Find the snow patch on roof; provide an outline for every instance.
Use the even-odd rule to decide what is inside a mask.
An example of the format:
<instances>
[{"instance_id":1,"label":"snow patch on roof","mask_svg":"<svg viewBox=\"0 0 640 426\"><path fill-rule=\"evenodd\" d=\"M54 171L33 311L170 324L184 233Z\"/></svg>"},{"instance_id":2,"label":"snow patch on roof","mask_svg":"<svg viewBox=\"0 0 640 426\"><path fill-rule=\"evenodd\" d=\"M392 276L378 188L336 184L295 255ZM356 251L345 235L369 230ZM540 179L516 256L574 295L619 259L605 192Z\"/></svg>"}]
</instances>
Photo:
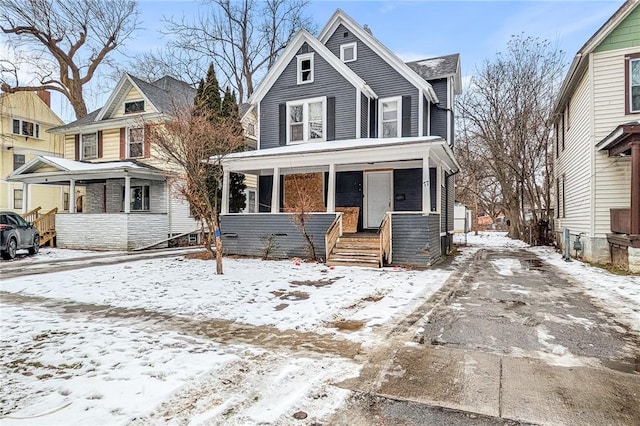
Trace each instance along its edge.
<instances>
[{"instance_id":1,"label":"snow patch on roof","mask_svg":"<svg viewBox=\"0 0 640 426\"><path fill-rule=\"evenodd\" d=\"M443 58L433 58L435 59L430 59L417 62L418 65L424 66L432 68L435 68L447 61Z\"/></svg>"},{"instance_id":2,"label":"snow patch on roof","mask_svg":"<svg viewBox=\"0 0 640 426\"><path fill-rule=\"evenodd\" d=\"M126 161L95 163L89 163L71 160L57 157L41 156L45 161L52 165L68 171L79 171L102 170L128 168L137 169L145 169L147 168L135 163Z\"/></svg>"}]
</instances>

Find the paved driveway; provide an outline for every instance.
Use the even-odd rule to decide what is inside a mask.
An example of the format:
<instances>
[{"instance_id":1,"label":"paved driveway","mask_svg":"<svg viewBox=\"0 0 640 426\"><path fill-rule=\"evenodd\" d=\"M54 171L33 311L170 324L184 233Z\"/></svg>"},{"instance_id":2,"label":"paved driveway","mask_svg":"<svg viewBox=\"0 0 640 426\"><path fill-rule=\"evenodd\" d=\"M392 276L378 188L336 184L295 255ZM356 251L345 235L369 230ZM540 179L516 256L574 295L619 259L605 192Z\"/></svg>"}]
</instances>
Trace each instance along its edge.
<instances>
[{"instance_id":1,"label":"paved driveway","mask_svg":"<svg viewBox=\"0 0 640 426\"><path fill-rule=\"evenodd\" d=\"M359 378L343 383L345 387L388 399L360 402L353 400L353 414L375 410L382 425L394 418L406 419L404 424L436 423L468 424L470 412L479 416L476 424L492 424L499 419L516 422L540 424L605 424L638 425L640 417L640 338L582 291L579 283L525 249L496 248L479 250L447 287L448 293L438 301L422 322L423 328L415 343L403 343L401 339L374 358Z\"/></svg>"}]
</instances>

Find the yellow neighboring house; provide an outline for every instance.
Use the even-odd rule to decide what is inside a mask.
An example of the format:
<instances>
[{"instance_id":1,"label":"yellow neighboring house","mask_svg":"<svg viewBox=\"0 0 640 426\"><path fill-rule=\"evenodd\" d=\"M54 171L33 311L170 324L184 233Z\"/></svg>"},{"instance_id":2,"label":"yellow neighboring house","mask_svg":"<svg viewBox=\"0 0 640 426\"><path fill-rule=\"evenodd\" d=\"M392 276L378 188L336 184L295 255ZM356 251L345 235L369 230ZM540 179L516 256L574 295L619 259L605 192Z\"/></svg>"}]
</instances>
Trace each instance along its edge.
<instances>
[{"instance_id":1,"label":"yellow neighboring house","mask_svg":"<svg viewBox=\"0 0 640 426\"><path fill-rule=\"evenodd\" d=\"M5 211L9 210L21 214L41 206L41 214L58 207L59 211L68 210L69 186L30 185L27 192L21 182L7 182L7 176L26 163L39 156L63 157L64 153L64 135L50 134L47 130L65 123L50 109L50 93L43 91L41 92L19 92L11 94L5 93L0 94L0 133L1 137L0 186L0 210Z\"/></svg>"}]
</instances>

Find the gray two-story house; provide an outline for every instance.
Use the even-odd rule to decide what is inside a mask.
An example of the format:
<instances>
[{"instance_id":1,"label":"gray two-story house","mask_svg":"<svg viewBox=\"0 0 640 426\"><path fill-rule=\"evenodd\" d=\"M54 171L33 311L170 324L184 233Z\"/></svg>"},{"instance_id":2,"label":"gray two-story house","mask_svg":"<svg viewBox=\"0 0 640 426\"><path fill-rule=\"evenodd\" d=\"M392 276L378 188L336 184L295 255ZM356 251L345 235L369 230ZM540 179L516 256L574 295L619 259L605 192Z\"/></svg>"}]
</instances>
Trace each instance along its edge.
<instances>
[{"instance_id":1,"label":"gray two-story house","mask_svg":"<svg viewBox=\"0 0 640 426\"><path fill-rule=\"evenodd\" d=\"M226 254L263 255L268 251L274 257L306 256L308 247L299 222L304 217L304 229L314 244L317 256L325 259L328 264L353 264L379 266L390 264L429 266L450 249L453 229L454 176L460 168L454 156L454 98L461 90L459 55L453 55L405 63L376 39L368 28L361 27L342 11L337 10L317 38L304 30L298 33L249 99L249 113L257 118L257 150L232 154L222 159L224 174L221 231ZM231 172L258 175L258 213L228 214L228 183Z\"/></svg>"}]
</instances>

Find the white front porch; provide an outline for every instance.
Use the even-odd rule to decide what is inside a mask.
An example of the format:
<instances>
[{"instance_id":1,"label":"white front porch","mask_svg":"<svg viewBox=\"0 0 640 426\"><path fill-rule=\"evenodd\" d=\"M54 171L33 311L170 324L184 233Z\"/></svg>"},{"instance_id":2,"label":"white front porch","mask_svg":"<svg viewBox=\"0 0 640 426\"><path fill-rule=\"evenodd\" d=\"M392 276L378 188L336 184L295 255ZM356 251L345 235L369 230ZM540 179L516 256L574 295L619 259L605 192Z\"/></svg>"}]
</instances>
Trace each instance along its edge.
<instances>
[{"instance_id":1,"label":"white front porch","mask_svg":"<svg viewBox=\"0 0 640 426\"><path fill-rule=\"evenodd\" d=\"M326 195L323 209L314 212L336 213L336 175L342 172L363 172L362 204L364 228L377 228L386 212L394 211L393 170L419 169L423 172L412 184L420 193L420 204L411 210L427 214L435 213L440 214L442 210L442 191L444 175L457 172L459 167L447 142L440 137L414 137L412 138L362 139L301 144L232 154L222 159L224 171L222 205L222 215L228 214L229 180L231 172L248 173L271 178L270 214L283 212L281 202L283 190L280 177L299 174L322 173L328 175L323 190ZM432 169L437 171L430 175Z\"/></svg>"}]
</instances>

